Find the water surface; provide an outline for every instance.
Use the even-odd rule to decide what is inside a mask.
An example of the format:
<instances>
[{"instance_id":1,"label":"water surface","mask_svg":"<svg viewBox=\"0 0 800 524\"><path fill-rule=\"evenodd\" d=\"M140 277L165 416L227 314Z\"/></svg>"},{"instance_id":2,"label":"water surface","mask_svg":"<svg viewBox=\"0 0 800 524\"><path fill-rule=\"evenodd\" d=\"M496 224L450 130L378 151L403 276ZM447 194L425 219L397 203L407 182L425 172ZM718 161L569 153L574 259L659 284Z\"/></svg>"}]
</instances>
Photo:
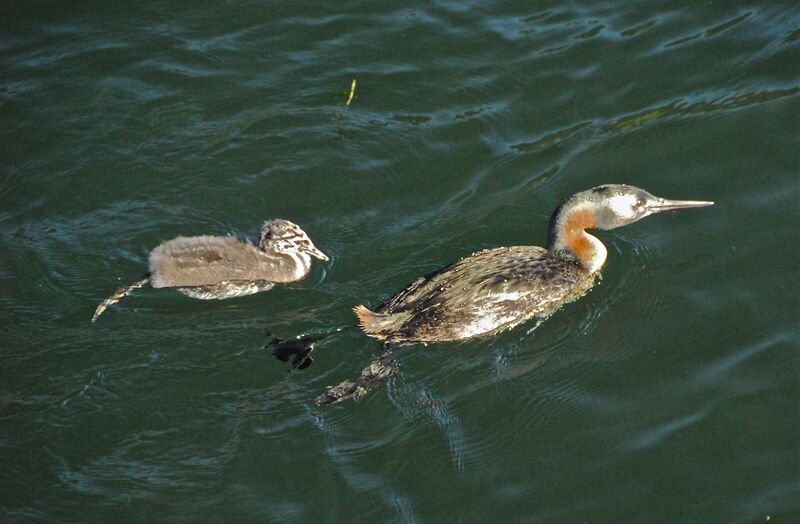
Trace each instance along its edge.
<instances>
[{"instance_id":1,"label":"water surface","mask_svg":"<svg viewBox=\"0 0 800 524\"><path fill-rule=\"evenodd\" d=\"M0 8L0 167L0 417L0 513L8 522L279 521L787 522L800 518L798 388L800 198L800 11L794 2L761 1L720 3L484 2L303 2L85 3L67 8L29 4ZM546 243L548 217L561 198L602 183L630 183L669 198L715 200L715 207L661 215L600 235L610 251L603 279L589 294L549 318L491 338L401 349L399 377L359 402L318 409L312 400L328 386L358 375L379 346L355 330L322 341L308 370L293 372L263 348L270 338L353 325L353 305L375 306L416 277L485 247ZM317 265L308 279L258 295L221 302L199 302L161 289L143 288L90 324L96 303L145 271L148 251L164 239L192 234L256 234L263 220L279 216L300 223L332 261ZM352 79L357 79L355 98L345 106Z\"/></svg>"}]
</instances>

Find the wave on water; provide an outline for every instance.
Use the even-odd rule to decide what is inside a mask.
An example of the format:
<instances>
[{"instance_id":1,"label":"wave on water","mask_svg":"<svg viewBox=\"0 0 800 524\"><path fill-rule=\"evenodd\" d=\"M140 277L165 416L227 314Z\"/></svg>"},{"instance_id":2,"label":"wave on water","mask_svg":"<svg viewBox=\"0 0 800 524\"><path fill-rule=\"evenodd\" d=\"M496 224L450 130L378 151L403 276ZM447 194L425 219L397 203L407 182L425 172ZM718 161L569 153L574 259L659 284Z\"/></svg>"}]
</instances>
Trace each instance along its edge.
<instances>
[{"instance_id":1,"label":"wave on water","mask_svg":"<svg viewBox=\"0 0 800 524\"><path fill-rule=\"evenodd\" d=\"M636 130L650 124L666 121L718 112L735 111L749 106L797 96L800 95L800 86L781 89L767 89L742 93L728 91L718 94L710 94L679 98L659 106L616 118L610 121L602 122L588 121L575 124L561 130L551 132L533 141L513 144L509 147L514 150L527 153L540 151L552 147L577 134L582 137L589 137L588 145L593 141L606 139L607 137Z\"/></svg>"}]
</instances>

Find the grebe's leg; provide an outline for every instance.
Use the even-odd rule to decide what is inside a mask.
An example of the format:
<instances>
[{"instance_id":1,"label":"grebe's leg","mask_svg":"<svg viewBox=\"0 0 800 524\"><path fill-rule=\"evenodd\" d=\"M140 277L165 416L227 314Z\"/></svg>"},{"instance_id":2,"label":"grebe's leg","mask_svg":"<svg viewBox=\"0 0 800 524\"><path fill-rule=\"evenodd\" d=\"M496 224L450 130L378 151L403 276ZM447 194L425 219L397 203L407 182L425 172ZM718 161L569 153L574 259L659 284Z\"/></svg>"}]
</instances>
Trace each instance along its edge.
<instances>
[{"instance_id":1,"label":"grebe's leg","mask_svg":"<svg viewBox=\"0 0 800 524\"><path fill-rule=\"evenodd\" d=\"M354 381L344 381L336 386L330 388L324 393L316 398L315 402L316 406L324 406L336 403L348 399L358 400L371 390L387 381L398 372L398 363L394 356L392 343L383 342L381 351L366 368L362 370L359 378Z\"/></svg>"},{"instance_id":2,"label":"grebe's leg","mask_svg":"<svg viewBox=\"0 0 800 524\"><path fill-rule=\"evenodd\" d=\"M95 322L100 315L110 306L118 302L127 295L130 291L142 287L150 281L151 273L148 272L136 281L128 285L116 289L113 294L102 302L96 309L92 318L92 322Z\"/></svg>"}]
</instances>

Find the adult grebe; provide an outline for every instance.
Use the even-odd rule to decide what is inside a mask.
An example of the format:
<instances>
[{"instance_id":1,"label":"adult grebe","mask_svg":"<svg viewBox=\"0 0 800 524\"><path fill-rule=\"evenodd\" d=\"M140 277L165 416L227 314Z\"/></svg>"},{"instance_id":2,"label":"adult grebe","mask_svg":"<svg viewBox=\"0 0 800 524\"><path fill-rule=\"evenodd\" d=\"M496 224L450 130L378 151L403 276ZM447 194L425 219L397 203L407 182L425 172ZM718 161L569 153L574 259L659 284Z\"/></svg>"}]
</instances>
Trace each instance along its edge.
<instances>
[{"instance_id":1,"label":"adult grebe","mask_svg":"<svg viewBox=\"0 0 800 524\"><path fill-rule=\"evenodd\" d=\"M556 209L551 218L548 247L524 246L494 248L475 253L450 265L419 278L372 311L361 305L354 308L363 329L368 335L383 340L383 350L356 382L345 381L316 398L317 405L331 404L349 398L358 398L392 374L397 365L390 353L393 344L449 341L490 334L511 328L535 316L546 317L562 305L579 297L591 287L607 256L607 250L600 240L584 231L588 229L609 230L632 223L658 212L713 205L713 202L669 200L655 196L642 189L626 185L603 185L573 195Z\"/></svg>"}]
</instances>

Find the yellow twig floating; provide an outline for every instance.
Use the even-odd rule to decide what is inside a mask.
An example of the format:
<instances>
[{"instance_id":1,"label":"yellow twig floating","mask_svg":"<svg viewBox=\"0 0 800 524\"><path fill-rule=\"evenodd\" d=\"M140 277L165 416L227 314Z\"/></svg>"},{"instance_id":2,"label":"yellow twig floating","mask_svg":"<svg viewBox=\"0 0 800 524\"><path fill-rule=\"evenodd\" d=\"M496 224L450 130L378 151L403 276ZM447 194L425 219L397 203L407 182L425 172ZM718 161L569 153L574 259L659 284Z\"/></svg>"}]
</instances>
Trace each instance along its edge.
<instances>
[{"instance_id":1,"label":"yellow twig floating","mask_svg":"<svg viewBox=\"0 0 800 524\"><path fill-rule=\"evenodd\" d=\"M353 79L351 85L350 89L349 96L346 102L346 107L349 106L354 97L355 90L356 86L356 79Z\"/></svg>"}]
</instances>

